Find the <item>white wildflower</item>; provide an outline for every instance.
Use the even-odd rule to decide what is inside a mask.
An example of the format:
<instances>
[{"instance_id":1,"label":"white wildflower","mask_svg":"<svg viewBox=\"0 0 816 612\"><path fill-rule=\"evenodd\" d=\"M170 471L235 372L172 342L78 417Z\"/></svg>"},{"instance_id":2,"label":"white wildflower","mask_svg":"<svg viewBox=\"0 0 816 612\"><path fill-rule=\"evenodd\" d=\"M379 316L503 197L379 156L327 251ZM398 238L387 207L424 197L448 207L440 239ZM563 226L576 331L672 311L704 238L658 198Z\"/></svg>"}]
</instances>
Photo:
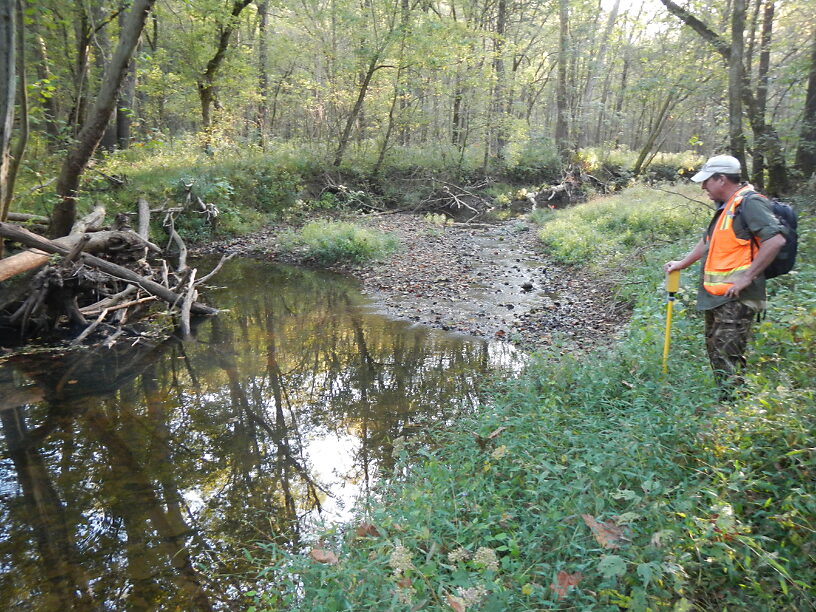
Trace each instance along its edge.
<instances>
[{"instance_id":1,"label":"white wildflower","mask_svg":"<svg viewBox=\"0 0 816 612\"><path fill-rule=\"evenodd\" d=\"M470 588L458 587L457 589L457 593L467 607L476 606L480 604L484 600L488 593L487 589L482 585L478 585Z\"/></svg>"},{"instance_id":2,"label":"white wildflower","mask_svg":"<svg viewBox=\"0 0 816 612\"><path fill-rule=\"evenodd\" d=\"M469 554L467 550L460 546L454 550L448 553L448 558L451 563L455 564L461 561L465 561L469 558Z\"/></svg>"},{"instance_id":3,"label":"white wildflower","mask_svg":"<svg viewBox=\"0 0 816 612\"><path fill-rule=\"evenodd\" d=\"M498 571L499 565L497 556L495 551L488 547L480 547L476 552L473 559L474 563L478 566L484 567L485 569L493 571Z\"/></svg>"},{"instance_id":4,"label":"white wildflower","mask_svg":"<svg viewBox=\"0 0 816 612\"><path fill-rule=\"evenodd\" d=\"M414 567L412 561L412 556L409 550L399 543L392 552L389 558L388 564L394 571L398 575L405 571L412 569Z\"/></svg>"}]
</instances>

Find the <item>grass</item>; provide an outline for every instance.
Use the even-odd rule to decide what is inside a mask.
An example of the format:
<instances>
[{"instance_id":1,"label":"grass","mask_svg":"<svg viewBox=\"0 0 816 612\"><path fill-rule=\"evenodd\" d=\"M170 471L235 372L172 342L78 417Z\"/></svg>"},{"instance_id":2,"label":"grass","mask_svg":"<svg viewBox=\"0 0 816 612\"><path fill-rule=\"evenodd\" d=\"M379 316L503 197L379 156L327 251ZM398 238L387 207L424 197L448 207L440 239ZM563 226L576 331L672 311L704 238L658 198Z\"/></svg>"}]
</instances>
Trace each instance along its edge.
<instances>
[{"instance_id":1,"label":"grass","mask_svg":"<svg viewBox=\"0 0 816 612\"><path fill-rule=\"evenodd\" d=\"M640 184L621 193L596 199L577 207L556 211L538 210L532 219L541 226L539 236L547 248L547 254L560 263L588 265L596 268L622 265L629 267L627 260L643 251L674 244L691 236L698 237L710 218L713 211L696 186L687 185L666 187L673 193L657 190Z\"/></svg>"},{"instance_id":2,"label":"grass","mask_svg":"<svg viewBox=\"0 0 816 612\"><path fill-rule=\"evenodd\" d=\"M772 313L756 329L745 396L733 403L718 404L704 353L700 319L691 302L695 275L686 273L675 313L669 375L663 375L660 368L665 308L659 264L687 245L674 245L626 258L631 276L642 281L631 324L618 345L579 359L555 349L536 356L523 377L497 385L489 402L471 418L434 433L431 441L394 440L396 467L375 498L360 504L358 519L347 525L331 525L313 536L313 555L261 542L246 551L257 567L257 589L245 595L249 610L812 610L816 604L816 477L816 388L816 288L812 216L801 213L800 272L772 282ZM617 243L618 228L632 221L631 193L604 202L607 231L599 234L626 254L642 242ZM573 209L572 231L579 233L588 226L579 208ZM685 227L695 226L696 212L690 212ZM616 225L613 208L620 207Z\"/></svg>"},{"instance_id":3,"label":"grass","mask_svg":"<svg viewBox=\"0 0 816 612\"><path fill-rule=\"evenodd\" d=\"M346 262L357 263L381 259L396 251L400 242L394 237L371 229L358 226L353 223L327 220L318 220L306 224L300 231L290 233L281 240L282 251L302 250L304 257L323 265Z\"/></svg>"}]
</instances>

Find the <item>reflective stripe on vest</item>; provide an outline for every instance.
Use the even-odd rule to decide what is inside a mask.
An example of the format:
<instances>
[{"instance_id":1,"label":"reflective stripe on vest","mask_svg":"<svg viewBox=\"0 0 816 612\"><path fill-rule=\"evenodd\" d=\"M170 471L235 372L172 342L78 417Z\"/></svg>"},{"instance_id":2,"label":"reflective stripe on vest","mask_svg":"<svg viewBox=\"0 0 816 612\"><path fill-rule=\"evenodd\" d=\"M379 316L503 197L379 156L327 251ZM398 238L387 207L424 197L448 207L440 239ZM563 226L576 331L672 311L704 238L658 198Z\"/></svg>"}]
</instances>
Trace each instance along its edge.
<instances>
[{"instance_id":1,"label":"reflective stripe on vest","mask_svg":"<svg viewBox=\"0 0 816 612\"><path fill-rule=\"evenodd\" d=\"M735 192L723 209L717 221L709 238L709 250L705 265L703 277L703 286L711 295L724 295L732 284L737 280L742 273L750 267L752 261L751 240L744 240L737 237L734 232L732 226L736 209L741 203L746 193L752 192L751 186L745 186Z\"/></svg>"}]
</instances>

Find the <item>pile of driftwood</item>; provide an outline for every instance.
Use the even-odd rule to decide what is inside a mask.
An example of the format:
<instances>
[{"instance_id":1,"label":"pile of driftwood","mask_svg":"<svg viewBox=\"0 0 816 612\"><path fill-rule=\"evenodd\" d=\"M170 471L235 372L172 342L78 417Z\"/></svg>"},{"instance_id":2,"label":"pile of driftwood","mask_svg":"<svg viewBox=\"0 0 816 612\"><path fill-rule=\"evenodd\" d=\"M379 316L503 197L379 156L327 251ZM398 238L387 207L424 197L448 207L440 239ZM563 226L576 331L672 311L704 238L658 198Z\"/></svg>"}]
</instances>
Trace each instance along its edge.
<instances>
[{"instance_id":1,"label":"pile of driftwood","mask_svg":"<svg viewBox=\"0 0 816 612\"><path fill-rule=\"evenodd\" d=\"M197 301L197 288L220 269L224 259L205 277L196 279L196 270L186 265L186 247L170 223L167 230L178 253L176 266L171 266L160 248L148 240L149 211L146 201L140 202L138 230L132 230L127 215L119 215L110 228L101 227L105 214L101 207L74 224L69 236L50 240L17 224L0 223L0 239L26 248L0 260L0 346L9 346L34 338L69 338L72 344L105 342L110 347L119 337L143 333L145 319L156 310L153 304L160 304L162 313L171 312L182 336L189 336L191 315L213 315L218 311Z\"/></svg>"}]
</instances>

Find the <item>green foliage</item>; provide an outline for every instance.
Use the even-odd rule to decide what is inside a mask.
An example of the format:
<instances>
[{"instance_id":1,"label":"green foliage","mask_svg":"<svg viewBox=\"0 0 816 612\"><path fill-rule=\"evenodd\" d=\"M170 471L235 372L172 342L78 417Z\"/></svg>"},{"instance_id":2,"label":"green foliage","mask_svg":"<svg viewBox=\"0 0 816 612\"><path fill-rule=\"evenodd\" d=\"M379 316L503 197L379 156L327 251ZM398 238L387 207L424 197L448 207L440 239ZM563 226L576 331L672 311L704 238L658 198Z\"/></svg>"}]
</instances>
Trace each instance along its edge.
<instances>
[{"instance_id":1,"label":"green foliage","mask_svg":"<svg viewBox=\"0 0 816 612\"><path fill-rule=\"evenodd\" d=\"M508 177L515 182L539 185L546 182L558 182L561 170L561 163L553 141L548 138L533 138L524 143L520 149L513 163L507 167L505 171Z\"/></svg>"},{"instance_id":2,"label":"green foliage","mask_svg":"<svg viewBox=\"0 0 816 612\"><path fill-rule=\"evenodd\" d=\"M281 247L284 251L303 250L306 257L324 265L343 262L359 263L364 261L381 259L394 252L398 246L398 241L395 237L350 223L324 220L309 222L298 233L290 233L281 240Z\"/></svg>"},{"instance_id":3,"label":"green foliage","mask_svg":"<svg viewBox=\"0 0 816 612\"><path fill-rule=\"evenodd\" d=\"M813 476L816 441L816 320L811 219L805 217L801 271L774 285L774 311L787 313L759 324L749 362L746 394L731 404L718 403L704 354L700 318L689 304L693 275L685 275L675 313L669 374L660 370L665 310L660 265L668 253L651 250L631 276L642 281L631 323L618 346L578 358L556 347L535 357L523 376L496 386L488 405L470 418L434 433L432 443L398 439L393 443L394 474L368 502L355 523L314 533L315 556L263 542L247 553L258 569L258 588L251 598L257 610L300 610L451 609L452 602L476 610L672 610L813 610L816 573L812 534L816 520L816 480ZM335 552L340 563L319 563L321 549Z\"/></svg>"},{"instance_id":4,"label":"green foliage","mask_svg":"<svg viewBox=\"0 0 816 612\"><path fill-rule=\"evenodd\" d=\"M631 188L618 195L596 199L570 209L548 213L540 213L531 219L542 224L539 236L546 245L548 254L558 261L566 264L614 265L637 254L641 250L650 249L698 234L710 218L710 208L701 200L695 204L682 196L700 198L695 187L684 185L670 188L682 195L675 195L641 186Z\"/></svg>"},{"instance_id":5,"label":"green foliage","mask_svg":"<svg viewBox=\"0 0 816 612\"><path fill-rule=\"evenodd\" d=\"M429 213L425 215L424 214L423 219L426 223L443 228L449 225L453 224L453 219L443 214L435 213Z\"/></svg>"}]
</instances>

